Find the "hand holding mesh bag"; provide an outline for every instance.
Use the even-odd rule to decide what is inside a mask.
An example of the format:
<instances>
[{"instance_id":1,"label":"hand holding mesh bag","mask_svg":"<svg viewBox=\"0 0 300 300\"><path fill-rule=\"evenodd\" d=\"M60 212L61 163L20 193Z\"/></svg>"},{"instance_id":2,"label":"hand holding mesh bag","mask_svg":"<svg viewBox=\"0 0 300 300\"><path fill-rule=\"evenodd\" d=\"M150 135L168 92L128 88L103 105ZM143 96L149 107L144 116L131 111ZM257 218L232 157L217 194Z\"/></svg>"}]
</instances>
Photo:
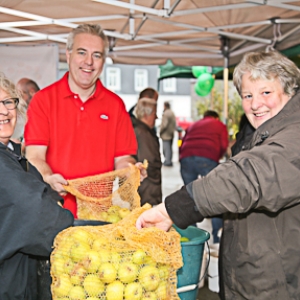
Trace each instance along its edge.
<instances>
[{"instance_id":1,"label":"hand holding mesh bag","mask_svg":"<svg viewBox=\"0 0 300 300\"><path fill-rule=\"evenodd\" d=\"M76 197L77 205L77 214L79 219L107 221L107 212L112 205L132 210L140 206L140 198L137 192L138 187L140 183L140 176L139 169L133 165L128 166L130 167L98 175L81 178L78 179L68 180L68 185L64 186L65 189Z\"/></svg>"}]
</instances>

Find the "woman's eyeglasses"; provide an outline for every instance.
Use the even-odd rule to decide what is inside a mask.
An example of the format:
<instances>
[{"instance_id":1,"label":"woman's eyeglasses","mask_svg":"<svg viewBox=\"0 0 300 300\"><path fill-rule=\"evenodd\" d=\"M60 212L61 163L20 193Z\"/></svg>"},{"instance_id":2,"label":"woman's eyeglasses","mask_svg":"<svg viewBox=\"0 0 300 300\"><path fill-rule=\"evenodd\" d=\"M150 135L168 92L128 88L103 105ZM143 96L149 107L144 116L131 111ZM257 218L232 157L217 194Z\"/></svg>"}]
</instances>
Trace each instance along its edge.
<instances>
[{"instance_id":1,"label":"woman's eyeglasses","mask_svg":"<svg viewBox=\"0 0 300 300\"><path fill-rule=\"evenodd\" d=\"M7 110L12 110L16 109L19 102L19 99L17 98L6 98L8 99L1 100L0 103L1 103L5 106Z\"/></svg>"}]
</instances>

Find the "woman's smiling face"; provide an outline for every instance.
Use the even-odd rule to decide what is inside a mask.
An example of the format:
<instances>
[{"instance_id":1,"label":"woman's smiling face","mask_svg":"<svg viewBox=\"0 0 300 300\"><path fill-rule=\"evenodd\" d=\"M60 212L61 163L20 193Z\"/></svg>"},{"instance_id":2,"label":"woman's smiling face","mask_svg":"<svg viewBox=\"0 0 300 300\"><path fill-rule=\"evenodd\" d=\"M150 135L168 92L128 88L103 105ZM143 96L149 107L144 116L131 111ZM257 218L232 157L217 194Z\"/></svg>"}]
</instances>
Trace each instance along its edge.
<instances>
[{"instance_id":1,"label":"woman's smiling face","mask_svg":"<svg viewBox=\"0 0 300 300\"><path fill-rule=\"evenodd\" d=\"M17 119L17 109L8 110L4 105L2 101L11 98L11 97L8 93L1 89L0 90L0 142L1 142L6 145L8 144L9 140L13 134L15 127Z\"/></svg>"},{"instance_id":2,"label":"woman's smiling face","mask_svg":"<svg viewBox=\"0 0 300 300\"><path fill-rule=\"evenodd\" d=\"M289 100L290 96L285 94L282 86L278 78L274 78L273 80L256 79L256 80L251 79L251 74L248 72L243 75L242 80L241 90L242 104L243 108L248 119L252 126L256 129L262 124L273 117L278 114Z\"/></svg>"}]
</instances>

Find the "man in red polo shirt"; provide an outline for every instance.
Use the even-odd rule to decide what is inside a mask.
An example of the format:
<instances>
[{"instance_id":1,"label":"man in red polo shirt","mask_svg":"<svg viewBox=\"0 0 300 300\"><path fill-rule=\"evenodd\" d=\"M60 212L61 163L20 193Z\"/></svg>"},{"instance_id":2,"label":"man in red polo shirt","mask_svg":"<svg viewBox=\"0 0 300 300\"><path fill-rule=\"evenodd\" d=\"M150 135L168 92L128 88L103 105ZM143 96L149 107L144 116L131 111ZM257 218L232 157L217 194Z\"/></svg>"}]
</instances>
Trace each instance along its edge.
<instances>
[{"instance_id":1,"label":"man in red polo shirt","mask_svg":"<svg viewBox=\"0 0 300 300\"><path fill-rule=\"evenodd\" d=\"M62 79L35 94L28 109L28 121L25 128L26 154L31 163L37 167L44 179L55 190L65 197L64 207L68 209L77 217L76 199L65 191L62 185L68 184L66 180L90 176L126 167L131 163L136 163L134 157L137 152L137 144L133 128L130 119L123 102L118 96L104 87L98 78L102 71L105 60L106 37L99 25L83 24L72 30L68 38L66 54L69 70ZM141 180L146 176L146 170L138 163L141 173Z\"/></svg>"}]
</instances>

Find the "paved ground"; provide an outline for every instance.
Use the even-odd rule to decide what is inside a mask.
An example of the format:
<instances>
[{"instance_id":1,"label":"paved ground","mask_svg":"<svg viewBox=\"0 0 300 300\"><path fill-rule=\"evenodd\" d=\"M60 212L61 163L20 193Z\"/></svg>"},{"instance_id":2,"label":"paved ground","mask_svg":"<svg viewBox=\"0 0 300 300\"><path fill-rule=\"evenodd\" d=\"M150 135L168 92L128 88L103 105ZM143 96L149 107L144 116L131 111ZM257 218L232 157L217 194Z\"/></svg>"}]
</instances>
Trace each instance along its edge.
<instances>
[{"instance_id":1,"label":"paved ground","mask_svg":"<svg viewBox=\"0 0 300 300\"><path fill-rule=\"evenodd\" d=\"M180 173L180 165L178 161L178 150L174 147L173 154L173 167L168 167L162 166L162 178L163 196L163 200L167 196L181 188L183 182ZM209 290L208 286L207 277L205 283L203 287L199 289L197 300L219 300L218 294ZM204 222L196 224L201 228L209 232L210 232L211 228L211 224L210 224L209 220L205 220ZM211 239L210 242L211 244Z\"/></svg>"}]
</instances>

